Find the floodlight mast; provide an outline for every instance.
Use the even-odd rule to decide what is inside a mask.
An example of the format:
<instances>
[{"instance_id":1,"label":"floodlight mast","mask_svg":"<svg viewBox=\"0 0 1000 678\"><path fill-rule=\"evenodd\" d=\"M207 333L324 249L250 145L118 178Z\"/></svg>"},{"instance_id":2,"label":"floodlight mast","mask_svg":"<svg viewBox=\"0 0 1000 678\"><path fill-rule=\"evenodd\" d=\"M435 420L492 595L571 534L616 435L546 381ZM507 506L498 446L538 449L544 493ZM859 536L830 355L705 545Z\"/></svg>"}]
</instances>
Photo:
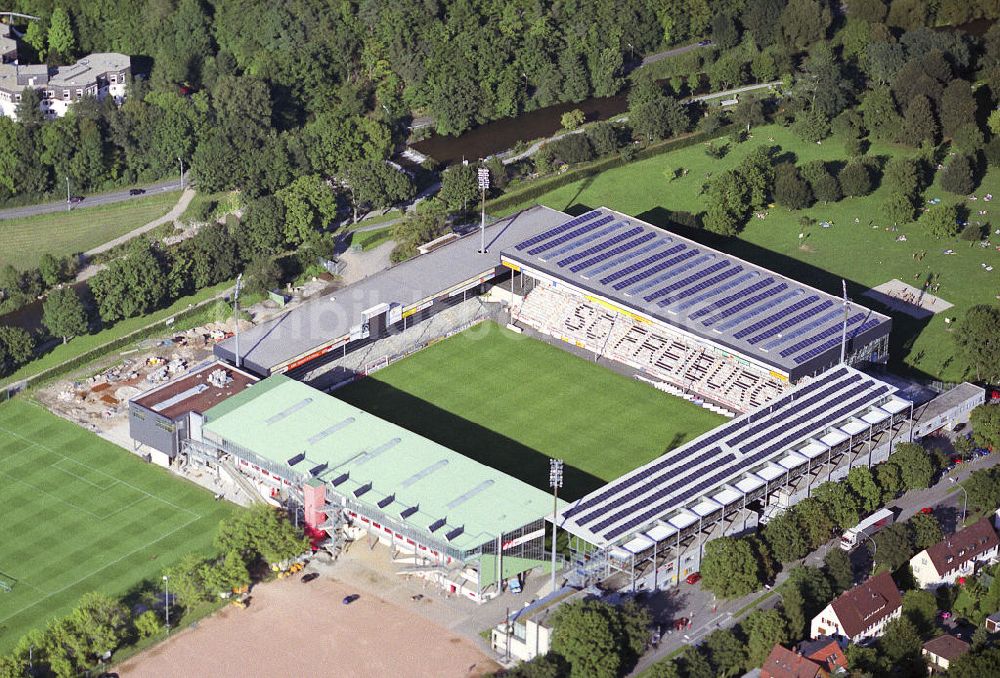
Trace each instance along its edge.
<instances>
[{"instance_id":1,"label":"floodlight mast","mask_svg":"<svg viewBox=\"0 0 1000 678\"><path fill-rule=\"evenodd\" d=\"M235 363L237 368L241 367L239 339L239 296L241 288L242 276L241 272L237 277L235 288L234 299L235 338Z\"/></svg>"},{"instance_id":2,"label":"floodlight mast","mask_svg":"<svg viewBox=\"0 0 1000 678\"><path fill-rule=\"evenodd\" d=\"M563 470L564 462L560 459L550 459L550 470L549 483L553 490L553 521L551 552L551 592L554 593L556 589L556 552L557 530L557 521L558 489L562 487L563 483Z\"/></svg>"},{"instance_id":3,"label":"floodlight mast","mask_svg":"<svg viewBox=\"0 0 1000 678\"><path fill-rule=\"evenodd\" d=\"M488 169L484 167L479 167L477 174L478 186L481 192L481 202L482 206L481 219L481 242L480 253L486 253L485 236L485 194L490 186L490 174Z\"/></svg>"},{"instance_id":4,"label":"floodlight mast","mask_svg":"<svg viewBox=\"0 0 1000 678\"><path fill-rule=\"evenodd\" d=\"M843 319L841 343L840 360L841 365L845 364L847 332L849 306L848 301L846 284L846 280L842 279L843 303L844 315Z\"/></svg>"}]
</instances>

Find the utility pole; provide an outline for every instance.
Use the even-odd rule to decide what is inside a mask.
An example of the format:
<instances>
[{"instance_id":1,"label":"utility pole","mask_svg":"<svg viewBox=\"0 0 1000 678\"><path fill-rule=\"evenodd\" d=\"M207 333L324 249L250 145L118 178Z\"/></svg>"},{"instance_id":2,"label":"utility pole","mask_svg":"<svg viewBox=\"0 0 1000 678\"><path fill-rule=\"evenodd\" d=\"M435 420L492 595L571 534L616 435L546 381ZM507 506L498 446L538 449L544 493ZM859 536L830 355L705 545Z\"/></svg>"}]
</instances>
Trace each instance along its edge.
<instances>
[{"instance_id":1,"label":"utility pole","mask_svg":"<svg viewBox=\"0 0 1000 678\"><path fill-rule=\"evenodd\" d=\"M67 211L71 211L70 181L68 175L64 178L66 178L66 183L67 199L66 197L67 205Z\"/></svg>"},{"instance_id":2,"label":"utility pole","mask_svg":"<svg viewBox=\"0 0 1000 678\"><path fill-rule=\"evenodd\" d=\"M180 187L183 192L184 186L184 169L182 157L178 156L178 160L180 165Z\"/></svg>"},{"instance_id":3,"label":"utility pole","mask_svg":"<svg viewBox=\"0 0 1000 678\"><path fill-rule=\"evenodd\" d=\"M485 194L490 185L490 174L488 169L484 167L480 167L477 174L478 182L478 186L481 192L482 203L481 224L481 242L480 253L486 253L485 234Z\"/></svg>"},{"instance_id":4,"label":"utility pole","mask_svg":"<svg viewBox=\"0 0 1000 678\"><path fill-rule=\"evenodd\" d=\"M242 274L241 272L237 278L235 287L234 300L235 334L235 359L236 367L240 369L241 365L239 339L239 323L240 319L239 314L239 296L241 288Z\"/></svg>"},{"instance_id":5,"label":"utility pole","mask_svg":"<svg viewBox=\"0 0 1000 678\"><path fill-rule=\"evenodd\" d=\"M556 553L557 531L557 519L558 489L562 487L563 483L563 460L557 459L550 459L550 472L549 483L553 490L553 523L551 553L551 583L552 593L555 593L556 579Z\"/></svg>"}]
</instances>

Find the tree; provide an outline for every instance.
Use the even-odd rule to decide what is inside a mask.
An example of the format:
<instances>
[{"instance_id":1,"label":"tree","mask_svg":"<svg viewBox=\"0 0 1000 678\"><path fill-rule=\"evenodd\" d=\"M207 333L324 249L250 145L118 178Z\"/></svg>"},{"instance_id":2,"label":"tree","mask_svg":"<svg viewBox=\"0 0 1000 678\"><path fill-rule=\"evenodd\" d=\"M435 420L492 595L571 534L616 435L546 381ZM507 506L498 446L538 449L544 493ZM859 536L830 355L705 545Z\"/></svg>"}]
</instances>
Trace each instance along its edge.
<instances>
[{"instance_id":1,"label":"tree","mask_svg":"<svg viewBox=\"0 0 1000 678\"><path fill-rule=\"evenodd\" d=\"M918 95L910 101L905 113L899 140L903 143L913 146L918 146L924 141L935 143L938 137L939 129L930 100L925 95Z\"/></svg>"},{"instance_id":2,"label":"tree","mask_svg":"<svg viewBox=\"0 0 1000 678\"><path fill-rule=\"evenodd\" d=\"M881 492L875 482L871 469L864 466L859 466L850 469L847 478L847 483L850 489L860 500L859 510L865 514L870 513L881 506Z\"/></svg>"},{"instance_id":3,"label":"tree","mask_svg":"<svg viewBox=\"0 0 1000 678\"><path fill-rule=\"evenodd\" d=\"M928 514L918 513L907 521L910 531L910 536L914 551L919 552L939 542L943 539L943 533L940 525L936 517L932 514Z\"/></svg>"},{"instance_id":4,"label":"tree","mask_svg":"<svg viewBox=\"0 0 1000 678\"><path fill-rule=\"evenodd\" d=\"M904 156L893 156L886 165L881 183L888 187L890 191L910 197L917 195L922 186L919 167L916 159Z\"/></svg>"},{"instance_id":5,"label":"tree","mask_svg":"<svg viewBox=\"0 0 1000 678\"><path fill-rule=\"evenodd\" d=\"M787 621L779 610L773 609L768 610L756 610L750 613L741 623L741 627L747 636L748 666L761 666L766 659L774 645L784 643L792 640L788 630Z\"/></svg>"},{"instance_id":6,"label":"tree","mask_svg":"<svg viewBox=\"0 0 1000 678\"><path fill-rule=\"evenodd\" d=\"M887 222L896 225L900 225L911 223L914 219L916 210L914 206L912 198L906 194L898 192L892 192L882 203L880 207L880 216Z\"/></svg>"},{"instance_id":7,"label":"tree","mask_svg":"<svg viewBox=\"0 0 1000 678\"><path fill-rule=\"evenodd\" d=\"M793 127L793 131L803 140L811 143L818 142L826 138L830 133L830 126L828 118L820 111L816 109L810 109L799 112L795 117L795 121Z\"/></svg>"},{"instance_id":8,"label":"tree","mask_svg":"<svg viewBox=\"0 0 1000 678\"><path fill-rule=\"evenodd\" d=\"M12 372L19 366L31 360L34 354L35 342L31 334L19 327L0 325L0 374L6 375Z\"/></svg>"},{"instance_id":9,"label":"tree","mask_svg":"<svg viewBox=\"0 0 1000 678\"><path fill-rule=\"evenodd\" d=\"M829 540L835 529L834 523L823 504L814 497L807 497L794 506L794 512L798 519L799 524L804 531L809 544L809 549L815 549L824 544Z\"/></svg>"},{"instance_id":10,"label":"tree","mask_svg":"<svg viewBox=\"0 0 1000 678\"><path fill-rule=\"evenodd\" d=\"M888 463L894 464L900 469L901 479L906 490L924 489L929 487L934 475L934 465L929 454L919 444L911 443L899 443L896 448Z\"/></svg>"},{"instance_id":11,"label":"tree","mask_svg":"<svg viewBox=\"0 0 1000 678\"><path fill-rule=\"evenodd\" d=\"M977 407L970 413L969 423L973 431L973 439L978 446L995 450L1000 450L1000 404L985 404Z\"/></svg>"},{"instance_id":12,"label":"tree","mask_svg":"<svg viewBox=\"0 0 1000 678\"><path fill-rule=\"evenodd\" d=\"M467 210L469 203L475 203L479 197L479 192L477 180L477 168L472 165L454 165L443 171L441 180L442 186L439 196L447 205L450 210L463 212Z\"/></svg>"},{"instance_id":13,"label":"tree","mask_svg":"<svg viewBox=\"0 0 1000 678\"><path fill-rule=\"evenodd\" d=\"M792 638L799 638L807 635L809 621L826 606L833 597L833 591L825 574L816 567L798 566L790 570L788 578L782 588L782 606L789 623L789 630Z\"/></svg>"},{"instance_id":14,"label":"tree","mask_svg":"<svg viewBox=\"0 0 1000 678\"><path fill-rule=\"evenodd\" d=\"M976 120L977 106L969 81L957 78L950 81L943 92L939 109L940 113L942 133L947 137L954 137L961 127Z\"/></svg>"},{"instance_id":15,"label":"tree","mask_svg":"<svg viewBox=\"0 0 1000 678\"><path fill-rule=\"evenodd\" d=\"M50 17L48 35L48 51L50 55L54 55L59 59L65 61L71 59L76 49L76 43L70 18L66 10L61 7L55 7Z\"/></svg>"},{"instance_id":16,"label":"tree","mask_svg":"<svg viewBox=\"0 0 1000 678\"><path fill-rule=\"evenodd\" d=\"M732 170L727 170L715 178L710 184L708 206L704 221L705 228L713 232L724 235L735 235L746 222L750 208L750 201L749 189L742 175Z\"/></svg>"},{"instance_id":17,"label":"tree","mask_svg":"<svg viewBox=\"0 0 1000 678\"><path fill-rule=\"evenodd\" d=\"M29 21L28 26L22 41L33 49L38 62L44 61L46 57L46 43L47 37L40 21Z\"/></svg>"},{"instance_id":18,"label":"tree","mask_svg":"<svg viewBox=\"0 0 1000 678\"><path fill-rule=\"evenodd\" d=\"M880 23L885 19L888 9L882 0L853 0L848 10L849 16L873 23Z\"/></svg>"},{"instance_id":19,"label":"tree","mask_svg":"<svg viewBox=\"0 0 1000 678\"><path fill-rule=\"evenodd\" d=\"M680 656L682 666L684 667L684 673L687 678L715 678L715 672L705 656L696 646L689 645Z\"/></svg>"},{"instance_id":20,"label":"tree","mask_svg":"<svg viewBox=\"0 0 1000 678\"><path fill-rule=\"evenodd\" d=\"M852 587L854 580L854 574L849 555L841 549L837 548L830 548L824 557L824 568L832 586L834 593L838 594Z\"/></svg>"},{"instance_id":21,"label":"tree","mask_svg":"<svg viewBox=\"0 0 1000 678\"><path fill-rule=\"evenodd\" d=\"M1000 504L1000 481L992 470L978 470L973 472L963 485L968 493L969 504L976 510L989 511L995 510L996 506Z\"/></svg>"},{"instance_id":22,"label":"tree","mask_svg":"<svg viewBox=\"0 0 1000 678\"><path fill-rule=\"evenodd\" d=\"M685 107L677 99L667 96L660 87L646 78L642 78L637 81L637 92L629 97L629 124L637 136L649 142L685 132L689 129L690 123Z\"/></svg>"},{"instance_id":23,"label":"tree","mask_svg":"<svg viewBox=\"0 0 1000 678\"><path fill-rule=\"evenodd\" d=\"M917 661L919 658L922 641L915 625L906 616L890 621L886 626L885 631L879 642L879 647L894 665L899 665Z\"/></svg>"},{"instance_id":24,"label":"tree","mask_svg":"<svg viewBox=\"0 0 1000 678\"><path fill-rule=\"evenodd\" d=\"M844 483L834 482L827 482L818 486L813 493L814 497L822 504L836 525L842 528L850 527L858 523L859 517L858 513L860 504L858 499L850 493Z\"/></svg>"},{"instance_id":25,"label":"tree","mask_svg":"<svg viewBox=\"0 0 1000 678\"><path fill-rule=\"evenodd\" d=\"M926 231L938 237L954 237L958 232L958 212L956 204L942 203L930 206L919 218L918 222Z\"/></svg>"},{"instance_id":26,"label":"tree","mask_svg":"<svg viewBox=\"0 0 1000 678\"><path fill-rule=\"evenodd\" d=\"M911 548L909 533L906 525L898 523L884 528L874 535L875 549L874 557L876 565L894 571L909 561L913 554Z\"/></svg>"},{"instance_id":27,"label":"tree","mask_svg":"<svg viewBox=\"0 0 1000 678\"><path fill-rule=\"evenodd\" d=\"M590 126L586 129L585 133L596 155L601 156L609 155L618 150L620 143L617 130L613 125L605 121L601 121Z\"/></svg>"},{"instance_id":28,"label":"tree","mask_svg":"<svg viewBox=\"0 0 1000 678\"><path fill-rule=\"evenodd\" d=\"M305 175L296 179L288 186L278 192L278 198L282 201L285 211L285 220L284 235L286 240L295 245L313 241L321 230L327 226L335 217L337 211L336 198L333 191L319 175Z\"/></svg>"},{"instance_id":29,"label":"tree","mask_svg":"<svg viewBox=\"0 0 1000 678\"><path fill-rule=\"evenodd\" d=\"M771 519L765 526L763 532L764 538L775 558L784 563L795 561L807 555L810 545L807 534L800 524L796 508L784 511Z\"/></svg>"},{"instance_id":30,"label":"tree","mask_svg":"<svg viewBox=\"0 0 1000 678\"><path fill-rule=\"evenodd\" d=\"M245 562L252 563L258 559L262 560L266 563L279 563L303 553L308 547L308 541L299 529L294 527L284 514L268 505L258 504L249 509L221 522L214 542L217 548L223 553L237 552L241 554Z\"/></svg>"},{"instance_id":31,"label":"tree","mask_svg":"<svg viewBox=\"0 0 1000 678\"><path fill-rule=\"evenodd\" d=\"M937 602L933 592L924 590L911 590L904 593L902 599L903 615L913 623L921 635L926 635L934 629L936 616L938 611Z\"/></svg>"},{"instance_id":32,"label":"tree","mask_svg":"<svg viewBox=\"0 0 1000 678\"><path fill-rule=\"evenodd\" d=\"M963 196L968 195L975 189L972 160L966 155L960 154L953 157L945 166L941 174L941 187L952 193Z\"/></svg>"},{"instance_id":33,"label":"tree","mask_svg":"<svg viewBox=\"0 0 1000 678\"><path fill-rule=\"evenodd\" d=\"M790 45L800 50L804 49L814 43L824 39L827 31L831 24L831 16L830 9L823 3L813 0L790 0L781 14L780 23L781 29Z\"/></svg>"},{"instance_id":34,"label":"tree","mask_svg":"<svg viewBox=\"0 0 1000 678\"><path fill-rule=\"evenodd\" d=\"M235 551L230 551L218 562L210 562L203 564L201 576L205 589L210 593L221 593L249 585L251 580L250 576L241 554Z\"/></svg>"},{"instance_id":35,"label":"tree","mask_svg":"<svg viewBox=\"0 0 1000 678\"><path fill-rule=\"evenodd\" d=\"M80 601L66 620L82 642L73 650L88 663L117 649L126 636L128 615L127 609L117 600L99 592L90 592L82 596Z\"/></svg>"},{"instance_id":36,"label":"tree","mask_svg":"<svg viewBox=\"0 0 1000 678\"><path fill-rule=\"evenodd\" d=\"M702 586L722 598L740 597L759 589L762 584L757 561L749 545L745 540L726 537L721 537L707 543L701 565Z\"/></svg>"},{"instance_id":37,"label":"tree","mask_svg":"<svg viewBox=\"0 0 1000 678\"><path fill-rule=\"evenodd\" d=\"M842 197L841 188L837 180L829 170L823 161L818 160L804 164L800 171L801 176L808 184L816 200L827 203L838 202Z\"/></svg>"},{"instance_id":38,"label":"tree","mask_svg":"<svg viewBox=\"0 0 1000 678\"><path fill-rule=\"evenodd\" d=\"M580 675L613 678L639 655L645 643L649 620L648 613L633 605L620 609L598 600L583 600L568 603L559 607L552 616L552 651L563 657L570 666L572 675ZM641 637L635 632L640 626L642 631Z\"/></svg>"},{"instance_id":39,"label":"tree","mask_svg":"<svg viewBox=\"0 0 1000 678\"><path fill-rule=\"evenodd\" d=\"M75 289L69 286L55 289L50 292L43 303L43 324L53 336L62 338L64 345L70 337L79 336L86 333L88 329L88 318L87 313Z\"/></svg>"},{"instance_id":40,"label":"tree","mask_svg":"<svg viewBox=\"0 0 1000 678\"><path fill-rule=\"evenodd\" d=\"M868 91L862 98L860 109L862 113L865 126L873 139L884 141L895 141L899 133L901 118L896 106L894 97L890 89L884 86L880 86Z\"/></svg>"},{"instance_id":41,"label":"tree","mask_svg":"<svg viewBox=\"0 0 1000 678\"><path fill-rule=\"evenodd\" d=\"M813 196L809 186L800 176L797 168L792 163L782 163L775 168L774 199L780 205L792 210L804 209L813 203Z\"/></svg>"},{"instance_id":42,"label":"tree","mask_svg":"<svg viewBox=\"0 0 1000 678\"><path fill-rule=\"evenodd\" d=\"M767 121L764 112L763 103L756 97L751 94L747 94L735 107L732 114L734 123L743 128L749 129L754 126L762 125Z\"/></svg>"},{"instance_id":43,"label":"tree","mask_svg":"<svg viewBox=\"0 0 1000 678\"><path fill-rule=\"evenodd\" d=\"M245 277L245 287L248 292L263 293L276 288L281 281L284 274L282 267L272 256L264 255L259 255L246 266L244 271Z\"/></svg>"},{"instance_id":44,"label":"tree","mask_svg":"<svg viewBox=\"0 0 1000 678\"><path fill-rule=\"evenodd\" d=\"M964 359L965 364L975 372L977 379L995 382L1000 381L1000 336L995 329L1000 326L1000 306L981 304L970 308L963 319L958 325L954 335L960 357Z\"/></svg>"},{"instance_id":45,"label":"tree","mask_svg":"<svg viewBox=\"0 0 1000 678\"><path fill-rule=\"evenodd\" d=\"M553 652L543 655L538 655L530 661L520 663L507 674L511 678L561 678L569 674L569 669L562 657ZM680 678L666 673L662 678Z\"/></svg>"},{"instance_id":46,"label":"tree","mask_svg":"<svg viewBox=\"0 0 1000 678\"><path fill-rule=\"evenodd\" d=\"M154 610L147 610L135 618L134 625L136 630L141 638L149 638L160 634L164 629L164 625L159 616Z\"/></svg>"},{"instance_id":47,"label":"tree","mask_svg":"<svg viewBox=\"0 0 1000 678\"><path fill-rule=\"evenodd\" d=\"M241 224L241 247L248 249L248 254L244 255L244 259L252 259L254 255L272 255L284 245L284 235L283 231L285 216L284 204L277 196L267 195L251 201L246 208Z\"/></svg>"},{"instance_id":48,"label":"tree","mask_svg":"<svg viewBox=\"0 0 1000 678\"><path fill-rule=\"evenodd\" d=\"M1000 674L1000 647L987 647L986 648L974 650L958 658L950 663L948 673L949 678L980 678L980 677Z\"/></svg>"},{"instance_id":49,"label":"tree","mask_svg":"<svg viewBox=\"0 0 1000 678\"><path fill-rule=\"evenodd\" d=\"M350 165L346 174L346 182L350 189L354 211L354 221L357 222L359 206L370 205L375 209L386 209L396 204L408 201L416 194L413 182L407 174L393 167L383 160L363 160Z\"/></svg>"},{"instance_id":50,"label":"tree","mask_svg":"<svg viewBox=\"0 0 1000 678\"><path fill-rule=\"evenodd\" d=\"M165 570L164 575L167 579L171 601L175 601L185 608L189 609L199 603L210 599L203 577L205 562L203 558L194 554L187 554L178 564Z\"/></svg>"},{"instance_id":51,"label":"tree","mask_svg":"<svg viewBox=\"0 0 1000 678\"><path fill-rule=\"evenodd\" d=\"M873 186L872 178L866 163L858 160L851 160L839 171L838 178L844 196L849 197L858 197L865 196L871 193Z\"/></svg>"},{"instance_id":52,"label":"tree","mask_svg":"<svg viewBox=\"0 0 1000 678\"><path fill-rule=\"evenodd\" d=\"M727 630L717 629L704 638L702 646L707 653L709 662L714 670L716 676L723 678L741 675L747 663L747 649L743 644L734 634Z\"/></svg>"},{"instance_id":53,"label":"tree","mask_svg":"<svg viewBox=\"0 0 1000 678\"><path fill-rule=\"evenodd\" d=\"M561 125L564 130L574 130L580 127L585 121L585 114L579 109L574 109L565 113L561 117Z\"/></svg>"}]
</instances>

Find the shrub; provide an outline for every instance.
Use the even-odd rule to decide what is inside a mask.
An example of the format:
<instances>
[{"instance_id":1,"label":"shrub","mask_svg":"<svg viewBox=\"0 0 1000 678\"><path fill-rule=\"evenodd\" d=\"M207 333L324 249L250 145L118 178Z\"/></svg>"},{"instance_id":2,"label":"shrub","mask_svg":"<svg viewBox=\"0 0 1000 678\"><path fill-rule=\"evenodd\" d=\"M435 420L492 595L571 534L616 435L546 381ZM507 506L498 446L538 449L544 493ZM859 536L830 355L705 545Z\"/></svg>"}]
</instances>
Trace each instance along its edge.
<instances>
[{"instance_id":1,"label":"shrub","mask_svg":"<svg viewBox=\"0 0 1000 678\"><path fill-rule=\"evenodd\" d=\"M594 152L589 140L585 134L576 133L567 135L562 138L550 143L549 146L555 156L564 163L571 164L579 163L588 161L594 159Z\"/></svg>"},{"instance_id":2,"label":"shrub","mask_svg":"<svg viewBox=\"0 0 1000 678\"><path fill-rule=\"evenodd\" d=\"M776 168L775 176L774 195L775 200L778 204L793 210L802 209L812 204L813 200L812 192L807 182L800 177L797 167L790 163L783 163Z\"/></svg>"},{"instance_id":3,"label":"shrub","mask_svg":"<svg viewBox=\"0 0 1000 678\"><path fill-rule=\"evenodd\" d=\"M957 155L947 164L941 174L941 185L945 190L958 195L968 195L974 190L975 186L972 163L969 157L965 155Z\"/></svg>"},{"instance_id":4,"label":"shrub","mask_svg":"<svg viewBox=\"0 0 1000 678\"><path fill-rule=\"evenodd\" d=\"M829 122L824 114L817 110L809 110L800 112L796 115L793 130L802 140L809 142L817 142L829 136L830 130Z\"/></svg>"},{"instance_id":5,"label":"shrub","mask_svg":"<svg viewBox=\"0 0 1000 678\"><path fill-rule=\"evenodd\" d=\"M872 190L872 178L867 166L863 162L852 160L843 167L838 176L841 188L845 196L856 197L868 195Z\"/></svg>"},{"instance_id":6,"label":"shrub","mask_svg":"<svg viewBox=\"0 0 1000 678\"><path fill-rule=\"evenodd\" d=\"M574 130L580 127L585 121L585 114L579 109L574 109L565 113L561 117L561 124L563 129L570 130Z\"/></svg>"}]
</instances>

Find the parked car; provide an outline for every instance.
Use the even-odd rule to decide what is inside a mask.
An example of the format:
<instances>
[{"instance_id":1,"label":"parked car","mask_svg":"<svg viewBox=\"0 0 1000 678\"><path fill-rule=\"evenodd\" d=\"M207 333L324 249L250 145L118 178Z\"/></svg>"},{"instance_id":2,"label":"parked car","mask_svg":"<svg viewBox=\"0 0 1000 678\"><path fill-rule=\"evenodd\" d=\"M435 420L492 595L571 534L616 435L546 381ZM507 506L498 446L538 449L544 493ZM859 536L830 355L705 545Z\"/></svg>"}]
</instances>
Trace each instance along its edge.
<instances>
[{"instance_id":1,"label":"parked car","mask_svg":"<svg viewBox=\"0 0 1000 678\"><path fill-rule=\"evenodd\" d=\"M320 574L316 572L312 572L306 574L302 576L301 581L304 583L308 583L318 578Z\"/></svg>"},{"instance_id":2,"label":"parked car","mask_svg":"<svg viewBox=\"0 0 1000 678\"><path fill-rule=\"evenodd\" d=\"M690 626L690 622L689 618L685 617L681 617L672 621L671 625L674 630L682 630Z\"/></svg>"},{"instance_id":3,"label":"parked car","mask_svg":"<svg viewBox=\"0 0 1000 678\"><path fill-rule=\"evenodd\" d=\"M135 196L145 194L145 189L139 188L131 188L133 189L129 189L129 195L131 196Z\"/></svg>"},{"instance_id":4,"label":"parked car","mask_svg":"<svg viewBox=\"0 0 1000 678\"><path fill-rule=\"evenodd\" d=\"M689 585L693 585L698 583L701 579L701 576L699 572L694 572L687 576L686 581Z\"/></svg>"},{"instance_id":5,"label":"parked car","mask_svg":"<svg viewBox=\"0 0 1000 678\"><path fill-rule=\"evenodd\" d=\"M81 203L84 199L84 196L76 195L70 198L69 202L72 204L77 204Z\"/></svg>"},{"instance_id":6,"label":"parked car","mask_svg":"<svg viewBox=\"0 0 1000 678\"><path fill-rule=\"evenodd\" d=\"M920 509L920 513L923 514L928 515L933 514L933 508L931 507L924 507Z\"/></svg>"},{"instance_id":7,"label":"parked car","mask_svg":"<svg viewBox=\"0 0 1000 678\"><path fill-rule=\"evenodd\" d=\"M342 601L343 605L349 605L361 597L359 594L351 594L344 597Z\"/></svg>"},{"instance_id":8,"label":"parked car","mask_svg":"<svg viewBox=\"0 0 1000 678\"><path fill-rule=\"evenodd\" d=\"M698 45L701 46L707 46L712 44L712 40L701 40L703 41L699 41Z\"/></svg>"}]
</instances>

